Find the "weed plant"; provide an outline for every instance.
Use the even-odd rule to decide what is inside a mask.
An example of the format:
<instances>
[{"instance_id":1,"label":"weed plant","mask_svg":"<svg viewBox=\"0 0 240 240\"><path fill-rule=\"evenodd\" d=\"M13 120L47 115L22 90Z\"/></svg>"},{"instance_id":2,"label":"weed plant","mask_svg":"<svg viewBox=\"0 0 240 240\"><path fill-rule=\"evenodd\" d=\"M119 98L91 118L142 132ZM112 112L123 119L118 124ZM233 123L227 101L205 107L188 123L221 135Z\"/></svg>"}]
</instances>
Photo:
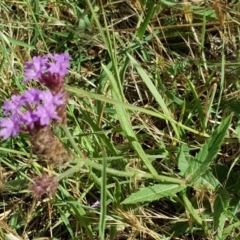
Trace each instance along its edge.
<instances>
[{"instance_id":1,"label":"weed plant","mask_svg":"<svg viewBox=\"0 0 240 240\"><path fill-rule=\"evenodd\" d=\"M239 52L240 48L239 25L240 4L234 0L223 2L217 0L182 2L166 0L105 1L73 0L57 1L23 0L15 1L1 0L0 5L0 84L0 127L0 184L1 189L0 208L0 239L56 239L107 239L111 240L136 239L142 240L153 239L239 239L240 223L239 219L240 173L239 157L240 121ZM21 102L16 115L12 114L17 102Z\"/></svg>"}]
</instances>

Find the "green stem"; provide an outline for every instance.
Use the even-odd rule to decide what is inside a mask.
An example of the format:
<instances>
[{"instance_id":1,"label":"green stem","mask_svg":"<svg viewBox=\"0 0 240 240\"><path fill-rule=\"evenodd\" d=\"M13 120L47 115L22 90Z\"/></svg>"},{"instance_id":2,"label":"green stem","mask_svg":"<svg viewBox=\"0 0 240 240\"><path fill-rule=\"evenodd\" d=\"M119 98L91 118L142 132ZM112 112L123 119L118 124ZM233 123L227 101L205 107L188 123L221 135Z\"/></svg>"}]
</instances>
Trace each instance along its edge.
<instances>
[{"instance_id":1,"label":"green stem","mask_svg":"<svg viewBox=\"0 0 240 240\"><path fill-rule=\"evenodd\" d=\"M63 173L59 176L58 175L58 180L62 179L62 178L66 177L75 172L80 170L85 163L85 157L84 155L75 142L67 126L68 125L62 125L62 129L63 129L66 135L71 143L73 147L76 152L77 153L78 153L82 160L75 166L69 169ZM101 186L102 183L101 182L99 178L92 172L90 172L90 170L87 165L87 169L90 173L89 172L90 177L94 180L97 185ZM112 198L112 194L108 191L107 192L108 196L111 198Z\"/></svg>"},{"instance_id":2,"label":"green stem","mask_svg":"<svg viewBox=\"0 0 240 240\"><path fill-rule=\"evenodd\" d=\"M158 175L153 175L153 174L136 171L130 170L132 171L122 171L110 168L106 168L106 172L113 175L121 177L133 177L139 179L154 179L159 181L163 181L167 182L180 184L184 186L185 182L184 180L166 176ZM102 165L94 162L94 161L91 160L78 158L79 159L75 159L78 161L78 164L71 168L67 170L58 177L60 179L59 180L77 171L81 168L82 165L86 165L95 169L102 171Z\"/></svg>"},{"instance_id":3,"label":"green stem","mask_svg":"<svg viewBox=\"0 0 240 240\"><path fill-rule=\"evenodd\" d=\"M175 124L179 127L184 129L197 135L199 135L205 137L209 137L209 135L207 133L201 132L198 131L170 118L162 113L151 110L133 105L122 102L118 100L109 98L104 96L100 94L96 94L79 88L74 87L66 86L67 91L71 93L78 95L76 96L86 97L84 96L91 98L104 102L106 102L115 105L119 105L126 108L127 109L131 110L148 114L151 116L154 116L158 118L163 119Z\"/></svg>"},{"instance_id":4,"label":"green stem","mask_svg":"<svg viewBox=\"0 0 240 240\"><path fill-rule=\"evenodd\" d=\"M185 207L194 219L199 225L201 225L205 232L206 231L207 233L207 227L205 223L201 217L199 215L186 195L186 193L185 191L182 195L183 201L185 205Z\"/></svg>"},{"instance_id":5,"label":"green stem","mask_svg":"<svg viewBox=\"0 0 240 240\"><path fill-rule=\"evenodd\" d=\"M107 205L106 201L107 199L106 191L107 179L107 171L106 173L107 165L106 160L103 156L102 163L102 177L101 194L101 198L100 202L101 206L101 212L99 224L99 236L101 240L105 240L106 221Z\"/></svg>"}]
</instances>

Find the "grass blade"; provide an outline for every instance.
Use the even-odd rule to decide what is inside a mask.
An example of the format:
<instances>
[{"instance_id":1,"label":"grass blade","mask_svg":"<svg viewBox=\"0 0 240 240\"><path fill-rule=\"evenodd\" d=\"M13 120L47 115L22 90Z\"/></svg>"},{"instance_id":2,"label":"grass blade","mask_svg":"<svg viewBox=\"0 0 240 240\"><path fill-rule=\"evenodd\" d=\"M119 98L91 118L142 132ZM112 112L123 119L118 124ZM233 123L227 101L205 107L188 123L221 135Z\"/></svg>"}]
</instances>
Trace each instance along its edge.
<instances>
[{"instance_id":1,"label":"grass blade","mask_svg":"<svg viewBox=\"0 0 240 240\"><path fill-rule=\"evenodd\" d=\"M163 111L163 112L167 117L168 119L172 119L173 117L172 113L169 110L162 97L159 93L159 92L154 85L148 75L138 63L132 56L128 54L128 56L135 67L137 71L148 88ZM177 128L175 123L171 122L170 122L177 137L178 139L179 137L179 132Z\"/></svg>"},{"instance_id":2,"label":"grass blade","mask_svg":"<svg viewBox=\"0 0 240 240\"><path fill-rule=\"evenodd\" d=\"M129 119L129 115L127 114L126 109L120 106L116 105L116 110L118 117L119 121L121 124L121 126L125 132L127 137L129 141L130 142L140 158L142 159L145 165L152 175L157 175L157 173L155 169L153 167L146 154L139 143L137 138L132 128L132 126ZM106 66L102 65L102 66L104 70L108 76L113 86L113 96L115 96L115 98L119 99L120 96L118 95L115 84L115 78Z\"/></svg>"}]
</instances>

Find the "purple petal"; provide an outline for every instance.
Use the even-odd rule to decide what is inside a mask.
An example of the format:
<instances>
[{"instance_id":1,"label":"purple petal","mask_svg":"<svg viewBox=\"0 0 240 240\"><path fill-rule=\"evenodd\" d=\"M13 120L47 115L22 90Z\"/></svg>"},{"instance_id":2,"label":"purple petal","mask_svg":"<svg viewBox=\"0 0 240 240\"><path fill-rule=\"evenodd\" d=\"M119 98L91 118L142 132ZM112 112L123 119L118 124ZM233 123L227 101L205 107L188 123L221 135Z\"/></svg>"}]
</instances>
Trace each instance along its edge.
<instances>
[{"instance_id":1,"label":"purple petal","mask_svg":"<svg viewBox=\"0 0 240 240\"><path fill-rule=\"evenodd\" d=\"M57 105L56 106L64 104L63 95L62 93L59 93L53 96L53 104Z\"/></svg>"},{"instance_id":2,"label":"purple petal","mask_svg":"<svg viewBox=\"0 0 240 240\"><path fill-rule=\"evenodd\" d=\"M25 71L24 73L25 77L23 81L26 82L32 79L35 80L39 80L39 79L43 73L44 75L45 70L47 69L47 65L46 64L48 60L44 55L44 57L36 56L34 57L33 57L32 61L30 61L26 63L24 69L25 67Z\"/></svg>"},{"instance_id":3,"label":"purple petal","mask_svg":"<svg viewBox=\"0 0 240 240\"><path fill-rule=\"evenodd\" d=\"M27 111L26 113L21 116L21 123L22 123L30 127L31 128L35 127L34 126L34 123L38 121L39 119L40 118L33 113L34 112Z\"/></svg>"},{"instance_id":4,"label":"purple petal","mask_svg":"<svg viewBox=\"0 0 240 240\"><path fill-rule=\"evenodd\" d=\"M23 102L22 100L22 96L16 95L12 95L11 100L8 100L4 102L3 107L2 107L4 111L4 115L6 115L10 112L13 112L11 113L15 114L19 111L21 107Z\"/></svg>"},{"instance_id":5,"label":"purple petal","mask_svg":"<svg viewBox=\"0 0 240 240\"><path fill-rule=\"evenodd\" d=\"M40 97L40 98L43 102L44 106L47 108L48 105L61 105L65 102L62 99L63 94L59 93L55 95L52 95L51 91L47 90L46 91L42 91L39 97Z\"/></svg>"},{"instance_id":6,"label":"purple petal","mask_svg":"<svg viewBox=\"0 0 240 240\"><path fill-rule=\"evenodd\" d=\"M46 106L50 104L52 104L53 98L53 97L52 93L48 90L44 91L41 92L39 98L40 96L40 98Z\"/></svg>"},{"instance_id":7,"label":"purple petal","mask_svg":"<svg viewBox=\"0 0 240 240\"><path fill-rule=\"evenodd\" d=\"M19 132L19 122L15 119L6 118L2 118L1 120L0 118L0 125L2 129L0 131L0 136L2 136L4 140L8 139L11 136L16 136Z\"/></svg>"},{"instance_id":8,"label":"purple petal","mask_svg":"<svg viewBox=\"0 0 240 240\"><path fill-rule=\"evenodd\" d=\"M52 74L57 74L62 77L63 77L68 73L68 69L70 65L69 63L70 55L67 53L63 53L65 54L56 54L52 56L52 58L54 61L49 63L48 65L49 65L48 71Z\"/></svg>"},{"instance_id":9,"label":"purple petal","mask_svg":"<svg viewBox=\"0 0 240 240\"><path fill-rule=\"evenodd\" d=\"M49 107L43 106L38 106L35 112L33 113L39 118L40 124L41 126L42 124L42 126L50 124L51 119L58 119L58 117L55 112L56 111L56 107L52 104L50 105L47 106Z\"/></svg>"},{"instance_id":10,"label":"purple petal","mask_svg":"<svg viewBox=\"0 0 240 240\"><path fill-rule=\"evenodd\" d=\"M41 91L37 89L33 88L32 88L26 92L22 95L22 97L26 104L27 103L31 103L38 104L40 100L39 94L40 96L41 92Z\"/></svg>"},{"instance_id":11,"label":"purple petal","mask_svg":"<svg viewBox=\"0 0 240 240\"><path fill-rule=\"evenodd\" d=\"M93 208L95 208L99 206L100 205L100 201L98 200L90 206Z\"/></svg>"},{"instance_id":12,"label":"purple petal","mask_svg":"<svg viewBox=\"0 0 240 240\"><path fill-rule=\"evenodd\" d=\"M70 57L69 53L65 53L61 54L56 54L52 56L54 57L52 57L55 62L61 64L61 65L67 67L65 68L69 67L69 63Z\"/></svg>"}]
</instances>

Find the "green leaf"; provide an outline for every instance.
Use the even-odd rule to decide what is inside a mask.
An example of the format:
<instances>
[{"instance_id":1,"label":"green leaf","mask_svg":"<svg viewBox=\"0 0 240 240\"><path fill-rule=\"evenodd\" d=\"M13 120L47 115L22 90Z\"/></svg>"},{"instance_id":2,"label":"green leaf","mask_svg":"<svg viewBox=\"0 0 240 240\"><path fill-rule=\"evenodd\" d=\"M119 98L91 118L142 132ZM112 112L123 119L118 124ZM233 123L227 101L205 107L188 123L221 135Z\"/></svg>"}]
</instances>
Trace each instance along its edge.
<instances>
[{"instance_id":1,"label":"green leaf","mask_svg":"<svg viewBox=\"0 0 240 240\"><path fill-rule=\"evenodd\" d=\"M79 88L68 86L66 86L67 91L73 94L75 94L79 97L86 97L111 104L115 106L120 106L125 108L129 110L141 112L158 118L163 119L172 123L179 127L184 129L188 131L201 136L208 137L208 134L197 131L195 128L191 128L179 122L174 120L172 116L170 117L169 117L165 114L159 112L155 110L150 110L145 107L139 107L132 104L128 104L119 100L113 99L100 94L96 94L82 89L83 88Z\"/></svg>"},{"instance_id":2,"label":"green leaf","mask_svg":"<svg viewBox=\"0 0 240 240\"><path fill-rule=\"evenodd\" d=\"M162 82L160 77L160 73L158 71L157 73L159 74L156 74L156 77L158 81L159 87L164 94L171 100L177 104L181 106L184 104L184 101L174 95L166 88Z\"/></svg>"},{"instance_id":3,"label":"green leaf","mask_svg":"<svg viewBox=\"0 0 240 240\"><path fill-rule=\"evenodd\" d=\"M69 233L72 239L73 237L74 239L74 234L72 229L71 226L71 225L68 219L69 215L69 212L67 211L63 211L59 206L58 211L59 211L62 222L66 225L65 226Z\"/></svg>"},{"instance_id":4,"label":"green leaf","mask_svg":"<svg viewBox=\"0 0 240 240\"><path fill-rule=\"evenodd\" d=\"M186 193L183 193L182 195L185 206L185 207L195 220L196 222L204 228L206 227L204 222L203 220L196 210L193 206L189 199L186 195Z\"/></svg>"},{"instance_id":5,"label":"green leaf","mask_svg":"<svg viewBox=\"0 0 240 240\"><path fill-rule=\"evenodd\" d=\"M148 8L147 15L144 21L139 28L137 34L137 36L140 40L143 37L149 23L154 13L156 6L157 5L153 4Z\"/></svg>"},{"instance_id":6,"label":"green leaf","mask_svg":"<svg viewBox=\"0 0 240 240\"><path fill-rule=\"evenodd\" d=\"M177 236L183 235L181 234L186 234L188 232L193 231L194 227L191 228L191 230L189 224L186 220L185 222L183 221L176 221L175 223L174 221L169 232L174 233L175 238Z\"/></svg>"},{"instance_id":7,"label":"green leaf","mask_svg":"<svg viewBox=\"0 0 240 240\"><path fill-rule=\"evenodd\" d=\"M214 215L213 219L214 223L214 229L218 229L219 232L222 232L223 230L224 224L226 219L225 213L226 213L229 206L230 199L230 195L229 194L225 189L221 188L217 197L215 201L214 202Z\"/></svg>"},{"instance_id":8,"label":"green leaf","mask_svg":"<svg viewBox=\"0 0 240 240\"><path fill-rule=\"evenodd\" d=\"M240 226L240 221L237 221L237 222L227 226L223 231L222 235L222 239L226 239L228 235L234 232L236 228L237 232L238 231Z\"/></svg>"},{"instance_id":9,"label":"green leaf","mask_svg":"<svg viewBox=\"0 0 240 240\"><path fill-rule=\"evenodd\" d=\"M31 49L35 49L35 47L19 40L17 40L8 36L7 36L2 33L0 33L0 40L1 40L5 41L8 45L9 47L10 45L11 44L16 45L27 48Z\"/></svg>"},{"instance_id":10,"label":"green leaf","mask_svg":"<svg viewBox=\"0 0 240 240\"><path fill-rule=\"evenodd\" d=\"M198 112L198 116L201 126L204 131L207 130L204 127L204 119L206 118L204 112L203 113L203 108L201 102L200 103L200 98L197 93L196 88L190 80L188 80L188 84L190 88L193 95L195 101L195 105L197 108Z\"/></svg>"},{"instance_id":11,"label":"green leaf","mask_svg":"<svg viewBox=\"0 0 240 240\"><path fill-rule=\"evenodd\" d=\"M160 0L161 3L166 4L166 5L171 7L179 5L179 3L177 3L174 1L172 1Z\"/></svg>"},{"instance_id":12,"label":"green leaf","mask_svg":"<svg viewBox=\"0 0 240 240\"><path fill-rule=\"evenodd\" d=\"M240 106L240 101L232 101L234 102L226 103L227 105L228 103L227 107L231 109L236 115L240 115L240 111L239 104Z\"/></svg>"},{"instance_id":13,"label":"green leaf","mask_svg":"<svg viewBox=\"0 0 240 240\"><path fill-rule=\"evenodd\" d=\"M189 151L188 147L184 144L183 143L179 149L179 152L177 157L178 159L178 168L180 171L179 175L184 176L186 171L189 166L189 162L187 160L185 156L186 152L189 153Z\"/></svg>"},{"instance_id":14,"label":"green leaf","mask_svg":"<svg viewBox=\"0 0 240 240\"><path fill-rule=\"evenodd\" d=\"M148 187L142 188L137 192L132 194L126 199L121 203L124 204L131 204L141 202L149 202L160 199L160 198L164 197L168 197L173 196L177 193L181 191L187 187L178 184L164 183L162 184L158 184Z\"/></svg>"},{"instance_id":15,"label":"green leaf","mask_svg":"<svg viewBox=\"0 0 240 240\"><path fill-rule=\"evenodd\" d=\"M131 123L129 114L124 107L122 107L118 105L115 106L115 107L118 117L120 123L122 128L124 131L129 141L133 147L136 152L142 160L147 168L148 168L149 172L154 175L158 175L155 169L152 165L141 145L138 141L136 135L133 130L133 127ZM106 73L110 80L112 85L113 89L112 93L115 99L119 100L123 100L121 99L122 97L120 91L118 90L119 88L113 75L110 70L106 66L102 64L102 67Z\"/></svg>"},{"instance_id":16,"label":"green leaf","mask_svg":"<svg viewBox=\"0 0 240 240\"><path fill-rule=\"evenodd\" d=\"M27 179L19 179L15 180L11 180L7 182L5 182L3 186L5 191L15 191L19 190L18 191L25 188L28 183Z\"/></svg>"},{"instance_id":17,"label":"green leaf","mask_svg":"<svg viewBox=\"0 0 240 240\"><path fill-rule=\"evenodd\" d=\"M226 219L227 219L227 217L225 213L222 213L219 218L218 220L217 233L217 237L216 235L215 240L222 240L223 238L222 239L223 231L224 227Z\"/></svg>"},{"instance_id":18,"label":"green leaf","mask_svg":"<svg viewBox=\"0 0 240 240\"><path fill-rule=\"evenodd\" d=\"M114 204L120 204L120 203L122 196L121 186L118 179L117 178L113 178L115 182L114 192L113 197L114 195Z\"/></svg>"},{"instance_id":19,"label":"green leaf","mask_svg":"<svg viewBox=\"0 0 240 240\"><path fill-rule=\"evenodd\" d=\"M231 122L231 116L230 116L223 120L223 121L220 126L218 126L211 136L204 144L202 148L196 156L191 164L187 170L187 177L189 184L193 183L207 171L214 158L215 158L218 153L225 136Z\"/></svg>"},{"instance_id":20,"label":"green leaf","mask_svg":"<svg viewBox=\"0 0 240 240\"><path fill-rule=\"evenodd\" d=\"M86 213L86 212L82 206L76 201L72 200L74 201L68 201L65 203L69 204L70 207L71 205L71 209L78 222L81 222L81 226L84 227L84 231L86 231L87 235L90 240L93 240L94 238L92 229L91 224L91 220Z\"/></svg>"},{"instance_id":21,"label":"green leaf","mask_svg":"<svg viewBox=\"0 0 240 240\"><path fill-rule=\"evenodd\" d=\"M194 183L194 187L197 188L201 189L204 185L204 189L213 191L217 189L216 188L220 186L220 183L214 176L211 172L208 172L206 173L195 181Z\"/></svg>"},{"instance_id":22,"label":"green leaf","mask_svg":"<svg viewBox=\"0 0 240 240\"><path fill-rule=\"evenodd\" d=\"M239 186L237 183L240 178L240 172L235 172L233 171L229 172L229 167L218 164L214 166L213 173L214 175L223 186L224 184L224 188L228 191L235 191L234 189L235 185ZM239 189L239 188L240 187L236 188Z\"/></svg>"},{"instance_id":23,"label":"green leaf","mask_svg":"<svg viewBox=\"0 0 240 240\"><path fill-rule=\"evenodd\" d=\"M235 130L237 134L238 139L240 142L240 121L238 121L236 125L236 129Z\"/></svg>"},{"instance_id":24,"label":"green leaf","mask_svg":"<svg viewBox=\"0 0 240 240\"><path fill-rule=\"evenodd\" d=\"M100 199L101 209L99 225L99 239L104 240L105 238L106 221L107 205L106 201L107 199L106 182L107 184L107 171L106 173L107 163L105 157L105 155L102 160L102 176L101 193L101 201Z\"/></svg>"}]
</instances>

